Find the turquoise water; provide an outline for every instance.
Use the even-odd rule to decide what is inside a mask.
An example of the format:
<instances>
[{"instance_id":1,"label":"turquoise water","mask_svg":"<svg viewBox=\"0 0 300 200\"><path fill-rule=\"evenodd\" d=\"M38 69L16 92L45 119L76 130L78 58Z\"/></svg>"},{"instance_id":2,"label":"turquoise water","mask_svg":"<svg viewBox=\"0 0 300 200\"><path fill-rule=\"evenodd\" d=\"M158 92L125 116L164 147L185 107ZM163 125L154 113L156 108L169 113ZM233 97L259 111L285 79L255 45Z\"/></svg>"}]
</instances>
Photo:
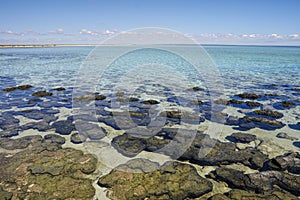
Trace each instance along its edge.
<instances>
[{"instance_id":1,"label":"turquoise water","mask_svg":"<svg viewBox=\"0 0 300 200\"><path fill-rule=\"evenodd\" d=\"M225 88L237 87L239 89L247 89L261 85L268 84L291 85L300 86L300 81L299 77L300 73L300 47L265 47L243 46L205 46L205 48L217 66L224 80ZM6 76L13 77L19 84L26 83L34 83L42 87L49 88L56 86L71 86L75 83L76 75L82 63L93 49L93 47L61 47L57 48L45 48L11 49L0 49L0 68L1 76ZM111 49L119 47L98 47L103 49L109 57ZM178 60L172 60L174 65L183 64ZM181 66L185 70L189 70L189 67ZM149 52L148 53L140 56L149 56ZM195 47L183 47L187 49ZM171 66L172 63L165 62ZM165 59L168 58L166 53Z\"/></svg>"}]
</instances>

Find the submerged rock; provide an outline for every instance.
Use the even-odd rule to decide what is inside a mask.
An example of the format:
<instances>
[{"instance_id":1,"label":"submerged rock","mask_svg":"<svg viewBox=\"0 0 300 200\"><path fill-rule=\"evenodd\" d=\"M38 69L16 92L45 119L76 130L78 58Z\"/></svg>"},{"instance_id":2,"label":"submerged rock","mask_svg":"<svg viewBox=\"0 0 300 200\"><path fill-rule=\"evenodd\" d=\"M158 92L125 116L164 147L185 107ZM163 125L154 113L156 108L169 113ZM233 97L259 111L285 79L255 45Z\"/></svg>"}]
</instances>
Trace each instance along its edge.
<instances>
[{"instance_id":1,"label":"submerged rock","mask_svg":"<svg viewBox=\"0 0 300 200\"><path fill-rule=\"evenodd\" d=\"M265 191L262 193L258 193L253 191L249 191L238 189L234 189L228 192L228 200L252 200L297 200L298 198L290 193L287 192L283 190L276 189L269 191Z\"/></svg>"},{"instance_id":2,"label":"submerged rock","mask_svg":"<svg viewBox=\"0 0 300 200\"><path fill-rule=\"evenodd\" d=\"M300 195L300 176L297 176L282 172L276 171L267 171L249 174L245 174L241 171L223 167L219 167L221 168L217 168L212 176L219 180L226 182L230 187L239 189L256 191L257 192L262 193L265 191L272 191L278 186L284 190L288 191L294 195Z\"/></svg>"},{"instance_id":3,"label":"submerged rock","mask_svg":"<svg viewBox=\"0 0 300 200\"><path fill-rule=\"evenodd\" d=\"M54 88L53 90L59 91L63 91L67 90L63 87L57 87L59 88Z\"/></svg>"},{"instance_id":4,"label":"submerged rock","mask_svg":"<svg viewBox=\"0 0 300 200\"><path fill-rule=\"evenodd\" d=\"M27 136L16 139L2 138L0 140L0 147L9 150L20 149L24 149L28 147L30 145L37 145L42 143L42 136L34 135L36 136Z\"/></svg>"},{"instance_id":5,"label":"submerged rock","mask_svg":"<svg viewBox=\"0 0 300 200\"><path fill-rule=\"evenodd\" d=\"M237 96L244 99L256 99L260 98L260 95L259 95L252 93L244 93L242 94L238 94Z\"/></svg>"},{"instance_id":6,"label":"submerged rock","mask_svg":"<svg viewBox=\"0 0 300 200\"><path fill-rule=\"evenodd\" d=\"M282 103L281 101L281 106L284 108L288 108L296 106L297 105L293 102L289 101L283 101Z\"/></svg>"},{"instance_id":7,"label":"submerged rock","mask_svg":"<svg viewBox=\"0 0 300 200\"><path fill-rule=\"evenodd\" d=\"M262 110L256 110L252 112L257 115L262 115L270 117L277 119L282 118L283 116L283 114L277 111L267 110L269 109L266 109Z\"/></svg>"},{"instance_id":8,"label":"submerged rock","mask_svg":"<svg viewBox=\"0 0 300 200\"><path fill-rule=\"evenodd\" d=\"M87 138L83 136L85 135L81 135L78 133L73 133L71 136L70 141L71 139L71 142L75 144L79 144L85 141L86 139Z\"/></svg>"},{"instance_id":9,"label":"submerged rock","mask_svg":"<svg viewBox=\"0 0 300 200\"><path fill-rule=\"evenodd\" d=\"M3 91L8 92L10 92L16 90L27 90L33 87L34 86L28 85L22 85L18 86L8 87L4 89L3 90Z\"/></svg>"},{"instance_id":10,"label":"submerged rock","mask_svg":"<svg viewBox=\"0 0 300 200\"><path fill-rule=\"evenodd\" d=\"M145 100L147 101L142 101L143 104L148 105L152 105L159 104L159 102L155 100Z\"/></svg>"},{"instance_id":11,"label":"submerged rock","mask_svg":"<svg viewBox=\"0 0 300 200\"><path fill-rule=\"evenodd\" d=\"M248 130L256 127L259 128L267 130L272 130L279 129L285 126L282 122L270 119L259 117L245 116L239 120L239 125L242 130Z\"/></svg>"},{"instance_id":12,"label":"submerged rock","mask_svg":"<svg viewBox=\"0 0 300 200\"><path fill-rule=\"evenodd\" d=\"M60 120L62 121L57 121L52 124L52 127L55 128L55 131L60 134L64 135L68 135L71 134L72 131L75 130L75 124L74 126L73 121L69 120Z\"/></svg>"},{"instance_id":13,"label":"submerged rock","mask_svg":"<svg viewBox=\"0 0 300 200\"><path fill-rule=\"evenodd\" d=\"M234 133L231 136L232 139L237 142L244 143L249 143L256 140L257 139L256 135L244 133L238 132Z\"/></svg>"},{"instance_id":14,"label":"submerged rock","mask_svg":"<svg viewBox=\"0 0 300 200\"><path fill-rule=\"evenodd\" d=\"M193 166L177 162L168 162L159 168L156 163L143 159L134 159L136 160L129 161L125 164L121 165L114 169L107 175L99 179L98 184L102 187L106 187L113 191L109 194L109 198L118 200L133 199L176 199L197 198L211 191L212 191L213 186L211 182L201 177ZM145 166L147 170L145 173ZM150 170L147 166L150 166Z\"/></svg>"},{"instance_id":15,"label":"submerged rock","mask_svg":"<svg viewBox=\"0 0 300 200\"><path fill-rule=\"evenodd\" d=\"M279 133L275 136L278 138L279 138L291 140L291 141L298 140L298 138L290 136L286 133L282 132Z\"/></svg>"},{"instance_id":16,"label":"submerged rock","mask_svg":"<svg viewBox=\"0 0 300 200\"><path fill-rule=\"evenodd\" d=\"M53 93L45 91L45 90L41 91L38 91L33 93L32 96L37 96L41 97L52 96L53 94Z\"/></svg>"},{"instance_id":17,"label":"submerged rock","mask_svg":"<svg viewBox=\"0 0 300 200\"><path fill-rule=\"evenodd\" d=\"M246 105L250 107L258 107L262 105L262 104L257 102L251 101L246 101Z\"/></svg>"}]
</instances>

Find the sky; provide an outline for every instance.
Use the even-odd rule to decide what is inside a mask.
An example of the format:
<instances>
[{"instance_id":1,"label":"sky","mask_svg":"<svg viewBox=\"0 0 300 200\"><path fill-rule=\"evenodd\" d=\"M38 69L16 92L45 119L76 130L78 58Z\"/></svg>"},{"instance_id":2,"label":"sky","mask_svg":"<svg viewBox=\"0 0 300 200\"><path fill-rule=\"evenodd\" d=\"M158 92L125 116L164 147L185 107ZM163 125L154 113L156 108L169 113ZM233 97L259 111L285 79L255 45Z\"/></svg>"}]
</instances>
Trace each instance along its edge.
<instances>
[{"instance_id":1,"label":"sky","mask_svg":"<svg viewBox=\"0 0 300 200\"><path fill-rule=\"evenodd\" d=\"M240 44L300 45L300 16L299 12L300 0L180 0L108 0L104 1L96 0L0 0L1 9L0 16L0 44L58 43L98 43L110 36L136 28L149 27L159 27L172 29L194 38L201 43Z\"/></svg>"}]
</instances>

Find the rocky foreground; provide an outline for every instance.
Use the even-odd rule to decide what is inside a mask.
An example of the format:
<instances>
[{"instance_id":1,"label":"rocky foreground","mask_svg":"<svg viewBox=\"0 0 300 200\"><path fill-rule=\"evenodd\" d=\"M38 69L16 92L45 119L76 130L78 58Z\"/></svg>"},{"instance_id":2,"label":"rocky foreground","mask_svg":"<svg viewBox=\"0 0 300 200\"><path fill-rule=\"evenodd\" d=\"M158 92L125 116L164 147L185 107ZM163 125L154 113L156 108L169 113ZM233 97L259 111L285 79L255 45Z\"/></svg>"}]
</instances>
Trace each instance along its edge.
<instances>
[{"instance_id":1,"label":"rocky foreground","mask_svg":"<svg viewBox=\"0 0 300 200\"><path fill-rule=\"evenodd\" d=\"M284 127L299 131L299 122L287 124L282 111L298 106L299 101L280 100L273 105L277 110L263 107L263 100L271 98L279 98L274 95L266 95L245 93L235 95L231 100L221 99L215 101L219 105L248 109L242 116L232 116L221 111L214 113L210 112L210 103L203 101L187 101L186 107L198 106L202 112L170 110L159 112L154 120L166 119L164 126L158 132L151 123L150 109L161 104L158 100L128 97L124 94L118 94L114 97L99 94L85 95L72 100L69 89L55 88L49 91L37 90L31 85L4 87L0 93L1 102L0 129L0 199L95 199L96 189L106 189L108 198L117 200L128 199L234 199L238 200L245 199L300 199L300 154L296 151L284 151L273 156L268 153L269 142L258 134L247 133L251 129L268 131L280 130ZM109 145L122 156L131 159L108 172L100 170L101 161L91 154L77 147L87 142L105 143L104 138L110 138ZM225 142L201 131L190 128L208 121L233 127L235 131L227 133ZM94 101L96 106L96 116L70 114L64 117L60 115L61 109L72 109L72 101L88 103ZM295 147L300 148L299 138L282 131L278 131L275 138ZM159 163L143 158L135 158L142 153L148 153L154 156L163 155L169 157L171 161ZM134 108L127 113L123 111L112 111L110 103L113 99L122 104L129 104ZM185 123L185 128L178 128L181 122ZM177 148L163 148L171 144ZM197 92L198 88L194 87L190 92ZM183 145L192 139L187 148ZM111 130L118 131L116 135L111 134ZM139 126L132 127L132 121ZM293 89L294 94L300 91ZM126 117L129 113L131 121ZM171 98L170 103L175 104Z\"/></svg>"}]
</instances>

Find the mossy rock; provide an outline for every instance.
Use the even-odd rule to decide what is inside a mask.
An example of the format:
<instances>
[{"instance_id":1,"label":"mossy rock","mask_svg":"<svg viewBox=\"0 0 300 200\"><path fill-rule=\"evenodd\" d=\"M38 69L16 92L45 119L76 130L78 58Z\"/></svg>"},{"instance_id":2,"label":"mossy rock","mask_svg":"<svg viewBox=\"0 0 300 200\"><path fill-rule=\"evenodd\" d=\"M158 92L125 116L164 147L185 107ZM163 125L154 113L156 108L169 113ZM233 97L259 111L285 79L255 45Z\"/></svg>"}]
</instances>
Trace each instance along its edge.
<instances>
[{"instance_id":1,"label":"mossy rock","mask_svg":"<svg viewBox=\"0 0 300 200\"><path fill-rule=\"evenodd\" d=\"M102 187L107 187L113 192L109 194L109 198L121 200L126 199L154 199L176 199L197 198L211 191L212 191L212 183L208 180L200 176L199 175L194 167L190 165L177 162L166 162L161 168L157 168L146 172L144 168L148 166L155 166L156 164L150 161L145 161L145 159L135 159L123 165L121 165L114 169L107 175L99 179L98 184Z\"/></svg>"}]
</instances>

